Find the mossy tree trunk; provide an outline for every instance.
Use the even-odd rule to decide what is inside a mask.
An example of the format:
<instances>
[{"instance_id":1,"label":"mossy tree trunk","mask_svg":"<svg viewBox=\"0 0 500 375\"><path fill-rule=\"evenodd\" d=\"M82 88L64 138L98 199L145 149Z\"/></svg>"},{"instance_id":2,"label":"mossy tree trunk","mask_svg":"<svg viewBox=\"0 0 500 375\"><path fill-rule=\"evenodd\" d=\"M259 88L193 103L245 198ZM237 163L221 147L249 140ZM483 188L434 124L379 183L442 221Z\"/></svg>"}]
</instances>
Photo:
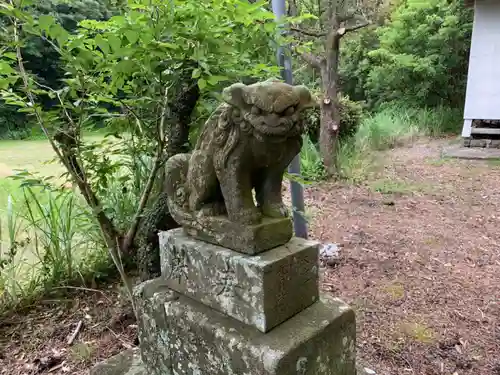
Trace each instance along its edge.
<instances>
[{"instance_id":1,"label":"mossy tree trunk","mask_svg":"<svg viewBox=\"0 0 500 375\"><path fill-rule=\"evenodd\" d=\"M192 78L192 71L196 67L188 61L183 68L183 73L170 96L168 108L168 127L167 136L166 159L178 153L184 153L189 151L189 128L192 116L200 96L200 91L196 80ZM150 209L146 211L143 217L137 238L137 264L142 282L143 281L155 278L161 275L158 232L176 228L178 225L173 219L169 212L166 193L162 190ZM160 178L164 179L163 169Z\"/></svg>"}]
</instances>

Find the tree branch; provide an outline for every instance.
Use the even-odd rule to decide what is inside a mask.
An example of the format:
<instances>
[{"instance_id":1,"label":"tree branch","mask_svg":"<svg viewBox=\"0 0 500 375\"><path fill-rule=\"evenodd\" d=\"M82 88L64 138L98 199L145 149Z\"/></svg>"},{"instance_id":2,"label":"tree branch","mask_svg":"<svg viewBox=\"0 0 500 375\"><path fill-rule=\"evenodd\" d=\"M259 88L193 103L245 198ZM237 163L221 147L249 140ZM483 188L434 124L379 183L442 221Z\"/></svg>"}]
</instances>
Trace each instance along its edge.
<instances>
[{"instance_id":1,"label":"tree branch","mask_svg":"<svg viewBox=\"0 0 500 375\"><path fill-rule=\"evenodd\" d=\"M292 50L297 54L306 62L312 67L319 70L321 67L323 59L317 55L314 54L310 52L302 52L298 51L296 46L292 46Z\"/></svg>"},{"instance_id":2,"label":"tree branch","mask_svg":"<svg viewBox=\"0 0 500 375\"><path fill-rule=\"evenodd\" d=\"M131 248L135 238L143 212L149 199L158 172L164 160L162 156L165 144L165 123L168 101L168 86L165 90L161 118L157 128L158 143L155 157L154 158L153 166L148 177L147 181L141 196L137 210L134 216L130 227L122 243L122 249L127 252L129 252Z\"/></svg>"},{"instance_id":3,"label":"tree branch","mask_svg":"<svg viewBox=\"0 0 500 375\"><path fill-rule=\"evenodd\" d=\"M306 52L302 52L304 53L300 53L300 56L312 67L316 69L320 69L322 60L320 57L312 53Z\"/></svg>"},{"instance_id":4,"label":"tree branch","mask_svg":"<svg viewBox=\"0 0 500 375\"><path fill-rule=\"evenodd\" d=\"M337 35L340 37L344 36L347 32L351 32L368 26L372 23L368 21L364 21L366 22L360 24L349 26L343 27L338 29L337 31Z\"/></svg>"},{"instance_id":5,"label":"tree branch","mask_svg":"<svg viewBox=\"0 0 500 375\"><path fill-rule=\"evenodd\" d=\"M354 18L355 18L355 11L353 10L349 10L351 11L347 11L344 15L338 17L338 21L341 22L345 22Z\"/></svg>"},{"instance_id":6,"label":"tree branch","mask_svg":"<svg viewBox=\"0 0 500 375\"><path fill-rule=\"evenodd\" d=\"M49 141L50 144L56 154L66 167L64 159L59 149L52 138L51 138L48 130L44 123L43 119L35 105L35 101L34 96L31 91L29 87L28 75L24 67L23 58L21 53L20 44L19 46L20 41L18 31L18 24L16 19L10 19L13 23L14 35L14 40L16 44L16 54L18 65L19 71L22 79L25 92L31 104L34 108L34 113L40 126L42 131ZM11 5L14 6L14 5L11 0Z\"/></svg>"},{"instance_id":7,"label":"tree branch","mask_svg":"<svg viewBox=\"0 0 500 375\"><path fill-rule=\"evenodd\" d=\"M12 17L11 20L13 24L14 32L14 39L16 46L16 54L19 71L22 79L25 93L27 97L34 109L34 113L38 123L44 134L47 138L52 148L73 179L77 184L86 201L96 214L96 218L100 225L110 251L114 251L114 244L110 243L117 237L116 229L113 224L103 212L101 208L100 203L94 193L90 188L87 181L80 178L77 171L73 168L69 160L65 157L64 152L58 146L46 127L45 122L43 118L35 104L35 98L30 87L28 78L28 74L25 69L20 46L20 39L18 29L18 23L16 18ZM10 4L14 7L13 0L10 0ZM69 113L66 113L70 118Z\"/></svg>"},{"instance_id":8,"label":"tree branch","mask_svg":"<svg viewBox=\"0 0 500 375\"><path fill-rule=\"evenodd\" d=\"M299 29L301 28L291 27L290 26L290 30L307 36L316 37L323 37L327 35L327 33L323 32L314 31Z\"/></svg>"}]
</instances>

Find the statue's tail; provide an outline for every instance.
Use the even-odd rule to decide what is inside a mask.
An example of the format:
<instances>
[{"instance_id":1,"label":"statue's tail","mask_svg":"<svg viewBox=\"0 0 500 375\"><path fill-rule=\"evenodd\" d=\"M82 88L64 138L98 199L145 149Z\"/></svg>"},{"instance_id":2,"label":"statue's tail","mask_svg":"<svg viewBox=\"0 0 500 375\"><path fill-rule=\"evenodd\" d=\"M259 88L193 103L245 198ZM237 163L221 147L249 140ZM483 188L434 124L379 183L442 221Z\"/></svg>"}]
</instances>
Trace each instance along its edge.
<instances>
[{"instance_id":1,"label":"statue's tail","mask_svg":"<svg viewBox=\"0 0 500 375\"><path fill-rule=\"evenodd\" d=\"M192 215L189 211L188 206L188 193L185 188L186 184L189 162L190 158L190 154L177 154L168 159L165 165L165 191L168 197L168 205L169 211L173 218L179 225L183 225L189 223L193 220Z\"/></svg>"}]
</instances>

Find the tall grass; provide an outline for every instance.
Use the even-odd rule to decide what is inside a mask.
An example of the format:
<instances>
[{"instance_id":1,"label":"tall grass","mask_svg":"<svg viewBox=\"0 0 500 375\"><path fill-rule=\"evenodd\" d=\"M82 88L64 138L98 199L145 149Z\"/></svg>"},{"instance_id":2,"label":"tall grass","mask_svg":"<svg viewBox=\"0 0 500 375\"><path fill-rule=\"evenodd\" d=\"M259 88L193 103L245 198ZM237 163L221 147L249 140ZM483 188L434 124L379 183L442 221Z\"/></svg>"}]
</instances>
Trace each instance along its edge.
<instances>
[{"instance_id":1,"label":"tall grass","mask_svg":"<svg viewBox=\"0 0 500 375\"><path fill-rule=\"evenodd\" d=\"M301 175L307 180L314 181L321 180L325 175L322 161L320 153L317 147L307 135L303 137L303 145L300 154Z\"/></svg>"},{"instance_id":2,"label":"tall grass","mask_svg":"<svg viewBox=\"0 0 500 375\"><path fill-rule=\"evenodd\" d=\"M352 182L360 182L364 180L376 164L375 155L377 151L381 151L413 142L417 138L423 136L439 136L452 133L460 133L462 121L462 111L444 107L432 109L417 109L405 106L404 104L390 103L382 107L376 112L367 116L362 120L353 136L342 140L337 147L337 167L339 176ZM325 175L318 147L306 135L300 155L302 176L309 180L321 180Z\"/></svg>"},{"instance_id":3,"label":"tall grass","mask_svg":"<svg viewBox=\"0 0 500 375\"><path fill-rule=\"evenodd\" d=\"M462 122L462 111L443 107L432 109L416 109L393 103L383 107L377 112L364 118L360 124L355 134L339 145L337 155L338 169L341 177L356 182L363 180L375 164L374 151L381 151L412 142L419 136L439 136L451 133L459 133Z\"/></svg>"},{"instance_id":4,"label":"tall grass","mask_svg":"<svg viewBox=\"0 0 500 375\"><path fill-rule=\"evenodd\" d=\"M18 181L0 179L0 187L4 187L8 194L6 207L0 215L3 220L0 227L5 229L6 236L1 238L0 259L0 314L34 300L39 295L48 293L56 288L70 284L86 284L90 278L98 278L114 273L114 266L106 249L101 232L90 210L79 193L73 189L43 187L36 185L20 185ZM142 156L135 156L130 158L119 171L110 177L105 192L100 192L103 208L120 231L126 228L137 209L138 202L152 164L150 158Z\"/></svg>"},{"instance_id":5,"label":"tall grass","mask_svg":"<svg viewBox=\"0 0 500 375\"><path fill-rule=\"evenodd\" d=\"M17 305L23 301L29 301L39 283L38 276L30 273L29 259L25 253L29 240L21 236L23 232L24 228L20 218L17 214L12 195L8 194L7 205L4 211L3 220L0 226L1 233L0 238L0 311Z\"/></svg>"},{"instance_id":6,"label":"tall grass","mask_svg":"<svg viewBox=\"0 0 500 375\"><path fill-rule=\"evenodd\" d=\"M2 226L7 235L1 237L0 266L0 313L10 310L32 301L39 295L49 292L56 287L78 282L84 282L89 271L93 272L95 266L109 263L106 251L103 249L97 227L92 216L78 195L73 190L53 190L32 186L18 187L18 193L9 195L6 208L2 216L5 222Z\"/></svg>"},{"instance_id":7,"label":"tall grass","mask_svg":"<svg viewBox=\"0 0 500 375\"><path fill-rule=\"evenodd\" d=\"M38 259L46 288L59 284L63 281L73 280L78 276L83 277L80 268L85 254L98 248L99 244L94 242L94 238L88 234L95 229L94 221L89 212L72 190L66 190L46 191L45 202L38 196L32 187L23 187L23 194L26 213L23 217L27 223L26 230L30 235L36 258Z\"/></svg>"}]
</instances>

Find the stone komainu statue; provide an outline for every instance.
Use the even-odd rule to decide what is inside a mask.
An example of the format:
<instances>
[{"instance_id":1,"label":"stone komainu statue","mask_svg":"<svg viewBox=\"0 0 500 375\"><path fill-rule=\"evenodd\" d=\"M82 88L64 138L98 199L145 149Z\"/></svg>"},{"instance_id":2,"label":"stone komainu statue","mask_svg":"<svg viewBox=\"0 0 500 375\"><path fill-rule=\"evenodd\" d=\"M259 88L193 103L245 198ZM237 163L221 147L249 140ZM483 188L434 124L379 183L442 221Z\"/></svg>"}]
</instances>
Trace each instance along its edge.
<instances>
[{"instance_id":1,"label":"stone komainu statue","mask_svg":"<svg viewBox=\"0 0 500 375\"><path fill-rule=\"evenodd\" d=\"M280 218L289 216L281 196L283 172L301 148L303 127L300 114L304 109L314 105L310 92L303 86L293 86L273 80L247 85L237 83L223 90L224 103L219 106L203 127L193 152L189 154L178 154L169 159L166 165L166 189L170 214L182 226L203 226L203 222L212 217L226 217L230 222L245 225L255 225L261 222L262 218ZM254 204L253 189L257 205Z\"/></svg>"}]
</instances>

